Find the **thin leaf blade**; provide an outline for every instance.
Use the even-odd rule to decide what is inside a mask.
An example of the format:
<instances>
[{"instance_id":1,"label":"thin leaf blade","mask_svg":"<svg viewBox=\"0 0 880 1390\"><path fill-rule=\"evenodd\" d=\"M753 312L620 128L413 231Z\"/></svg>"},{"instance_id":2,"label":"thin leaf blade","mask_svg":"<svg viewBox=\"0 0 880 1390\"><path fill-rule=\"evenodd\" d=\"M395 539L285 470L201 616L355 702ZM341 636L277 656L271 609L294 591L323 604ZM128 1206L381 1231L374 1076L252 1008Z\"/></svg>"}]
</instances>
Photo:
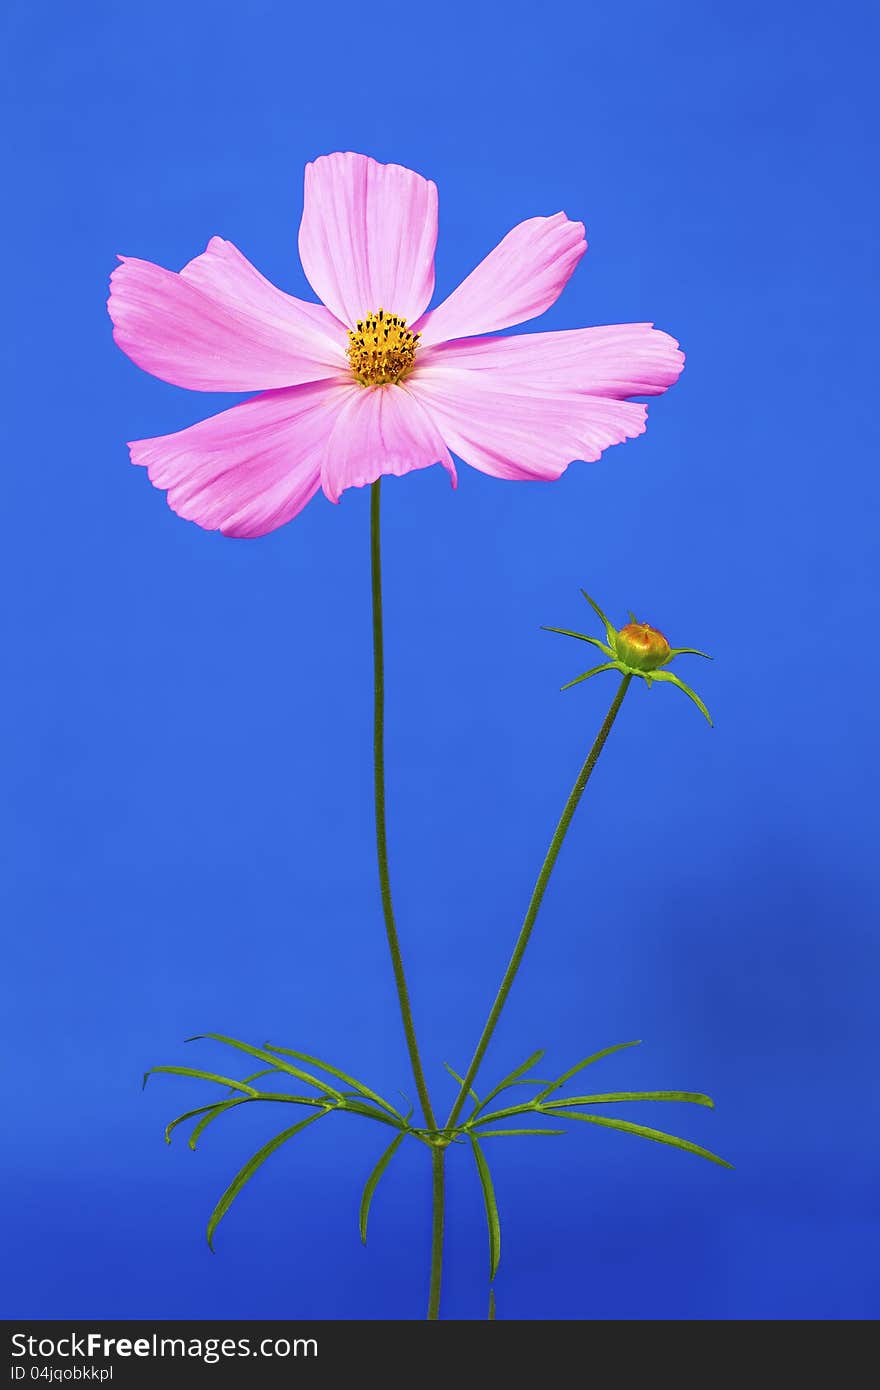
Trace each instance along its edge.
<instances>
[{"instance_id":1,"label":"thin leaf blade","mask_svg":"<svg viewBox=\"0 0 880 1390\"><path fill-rule=\"evenodd\" d=\"M658 1130L623 1120L577 1112L555 1111L555 1116L560 1119L564 1118L591 1123L629 1133L697 1155L726 1168L733 1169L734 1165L708 1150L691 1142Z\"/></svg>"},{"instance_id":2,"label":"thin leaf blade","mask_svg":"<svg viewBox=\"0 0 880 1390\"><path fill-rule=\"evenodd\" d=\"M464 1078L457 1072L446 1062L443 1062L444 1067L447 1071L460 1086L464 1086ZM469 1087L467 1093L479 1106L480 1099L473 1087Z\"/></svg>"},{"instance_id":3,"label":"thin leaf blade","mask_svg":"<svg viewBox=\"0 0 880 1390\"><path fill-rule=\"evenodd\" d=\"M243 1165L219 1200L209 1220L207 1230L207 1238L210 1249L214 1251L213 1238L217 1227L239 1193L267 1158L291 1138L327 1113L327 1107L275 1136Z\"/></svg>"},{"instance_id":4,"label":"thin leaf blade","mask_svg":"<svg viewBox=\"0 0 880 1390\"><path fill-rule=\"evenodd\" d=\"M490 1263L490 1283L494 1281L500 1260L501 1240L500 1223L497 1205L489 1167L479 1142L473 1134L468 1134L472 1147L483 1193L488 1228Z\"/></svg>"},{"instance_id":5,"label":"thin leaf blade","mask_svg":"<svg viewBox=\"0 0 880 1390\"><path fill-rule=\"evenodd\" d=\"M583 1059L565 1072L558 1078L547 1086L535 1099L536 1103L542 1101L545 1096L558 1089L579 1072L588 1066L605 1058L619 1051L641 1044L641 1040L633 1040L623 1043L609 1046Z\"/></svg>"},{"instance_id":6,"label":"thin leaf blade","mask_svg":"<svg viewBox=\"0 0 880 1390\"><path fill-rule=\"evenodd\" d=\"M397 1135L383 1152L367 1180L363 1193L359 1211L359 1227L362 1244L367 1245L367 1226L372 1199L379 1182L401 1144L406 1135L405 1130Z\"/></svg>"},{"instance_id":7,"label":"thin leaf blade","mask_svg":"<svg viewBox=\"0 0 880 1390\"><path fill-rule=\"evenodd\" d=\"M269 1051L226 1036L213 1033L208 1033L185 1040L190 1041L210 1039L244 1052L270 1064L277 1069L294 1076L337 1100L341 1098L340 1092L326 1083L299 1068L294 1067Z\"/></svg>"},{"instance_id":8,"label":"thin leaf blade","mask_svg":"<svg viewBox=\"0 0 880 1390\"><path fill-rule=\"evenodd\" d=\"M144 1087L149 1077L154 1074L159 1073L178 1075L190 1078L207 1080L246 1094L254 1098L258 1096L259 1092L249 1085L223 1075L213 1073L198 1069L173 1066L157 1066L144 1073Z\"/></svg>"},{"instance_id":9,"label":"thin leaf blade","mask_svg":"<svg viewBox=\"0 0 880 1390\"><path fill-rule=\"evenodd\" d=\"M624 1092L606 1093L572 1097L561 1097L557 1100L551 1100L543 1103L542 1110L553 1110L570 1105L652 1101L657 1102L681 1102L695 1104L714 1109L714 1101L707 1094L678 1091L646 1091L644 1092Z\"/></svg>"},{"instance_id":10,"label":"thin leaf blade","mask_svg":"<svg viewBox=\"0 0 880 1390\"><path fill-rule=\"evenodd\" d=\"M252 1097L238 1097L221 1103L211 1109L211 1113L204 1115L193 1128L188 1140L188 1147L195 1153L198 1141L208 1125L212 1123L230 1109L245 1103L252 1103Z\"/></svg>"},{"instance_id":11,"label":"thin leaf blade","mask_svg":"<svg viewBox=\"0 0 880 1390\"><path fill-rule=\"evenodd\" d=\"M567 1132L562 1130L543 1128L525 1128L521 1129L493 1130L480 1130L480 1139L491 1137L505 1137L539 1135L537 1136L563 1135Z\"/></svg>"},{"instance_id":12,"label":"thin leaf blade","mask_svg":"<svg viewBox=\"0 0 880 1390\"><path fill-rule=\"evenodd\" d=\"M294 1050L281 1048L267 1042L266 1049L271 1053L277 1053L284 1056L290 1056L323 1070L355 1088L359 1094L372 1101L398 1118L402 1118L400 1112L388 1102L360 1081L332 1065L314 1057Z\"/></svg>"},{"instance_id":13,"label":"thin leaf blade","mask_svg":"<svg viewBox=\"0 0 880 1390\"><path fill-rule=\"evenodd\" d=\"M171 1134L175 1128L189 1119L199 1116L216 1109L218 1104L223 1102L218 1102L211 1105L199 1107L182 1114L169 1123L164 1132L165 1143L170 1145L171 1141Z\"/></svg>"},{"instance_id":14,"label":"thin leaf blade","mask_svg":"<svg viewBox=\"0 0 880 1390\"><path fill-rule=\"evenodd\" d=\"M499 1094L505 1089L517 1083L523 1075L539 1062L545 1055L545 1049L539 1049L528 1057L520 1066L516 1068L498 1083L477 1106L470 1116L471 1120Z\"/></svg>"},{"instance_id":15,"label":"thin leaf blade","mask_svg":"<svg viewBox=\"0 0 880 1390\"><path fill-rule=\"evenodd\" d=\"M523 1105L507 1107L494 1111L486 1113L469 1118L464 1127L468 1131L479 1128L486 1124L491 1123L521 1115L534 1115L541 1112L537 1110L534 1102L529 1102Z\"/></svg>"}]
</instances>

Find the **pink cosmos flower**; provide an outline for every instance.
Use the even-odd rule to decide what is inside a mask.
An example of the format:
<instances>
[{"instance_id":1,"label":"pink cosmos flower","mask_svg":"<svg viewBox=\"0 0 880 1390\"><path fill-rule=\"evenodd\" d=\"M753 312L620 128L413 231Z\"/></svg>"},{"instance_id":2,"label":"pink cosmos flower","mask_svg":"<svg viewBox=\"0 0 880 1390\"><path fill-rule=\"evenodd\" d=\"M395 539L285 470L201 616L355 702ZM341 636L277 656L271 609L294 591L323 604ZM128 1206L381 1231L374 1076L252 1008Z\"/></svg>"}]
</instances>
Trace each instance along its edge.
<instances>
[{"instance_id":1,"label":"pink cosmos flower","mask_svg":"<svg viewBox=\"0 0 880 1390\"><path fill-rule=\"evenodd\" d=\"M534 318L555 302L586 249L584 226L561 213L521 221L438 308L425 312L433 291L438 202L436 185L410 170L352 153L334 153L307 165L299 250L304 272L322 304L304 302L276 288L229 242L217 237L179 273L127 256L112 274L109 307L117 343L138 366L170 383L201 391L259 391L258 395L178 433L130 443L131 462L143 466L178 515L230 536L256 538L290 521L320 489L335 503L345 489L440 462L457 483L451 451L483 473L506 479L556 480L573 460L596 461L606 447L644 433L647 407L627 398L660 394L676 381L685 360L673 338L645 323L501 337L484 336Z\"/></svg>"}]
</instances>

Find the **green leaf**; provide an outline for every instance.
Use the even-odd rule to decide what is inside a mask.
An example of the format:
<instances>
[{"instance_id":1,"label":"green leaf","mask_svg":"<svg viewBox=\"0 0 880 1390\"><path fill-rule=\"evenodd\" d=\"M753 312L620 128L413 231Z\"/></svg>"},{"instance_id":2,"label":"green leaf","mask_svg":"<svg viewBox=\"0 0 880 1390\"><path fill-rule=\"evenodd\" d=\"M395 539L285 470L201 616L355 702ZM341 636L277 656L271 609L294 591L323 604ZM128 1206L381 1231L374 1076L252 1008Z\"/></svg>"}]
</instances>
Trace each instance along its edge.
<instances>
[{"instance_id":1,"label":"green leaf","mask_svg":"<svg viewBox=\"0 0 880 1390\"><path fill-rule=\"evenodd\" d=\"M337 1108L346 1112L361 1115L398 1130L408 1131L408 1126L402 1117L395 1118L377 1108L356 1100L346 1099Z\"/></svg>"},{"instance_id":2,"label":"green leaf","mask_svg":"<svg viewBox=\"0 0 880 1390\"><path fill-rule=\"evenodd\" d=\"M260 1149L239 1171L218 1202L209 1220L207 1231L208 1246L214 1251L213 1237L219 1223L239 1193L266 1159L287 1141L309 1125L328 1113L329 1107L325 1107L317 1114L308 1117L294 1126L278 1134Z\"/></svg>"},{"instance_id":3,"label":"green leaf","mask_svg":"<svg viewBox=\"0 0 880 1390\"><path fill-rule=\"evenodd\" d=\"M380 1096L355 1078L335 1067L312 1056L288 1049L277 1047L267 1042L266 1047L269 1052L294 1057L327 1072L350 1085L361 1095L374 1102L389 1113L401 1120L402 1114Z\"/></svg>"},{"instance_id":4,"label":"green leaf","mask_svg":"<svg viewBox=\"0 0 880 1390\"><path fill-rule=\"evenodd\" d=\"M241 1079L243 1083L249 1084L256 1080L266 1076L271 1075L277 1072L277 1067L273 1065L272 1067L255 1072Z\"/></svg>"},{"instance_id":5,"label":"green leaf","mask_svg":"<svg viewBox=\"0 0 880 1390\"><path fill-rule=\"evenodd\" d=\"M542 625L542 630L582 640L596 647L604 652L608 657L614 657L615 653L612 648L598 639L591 636L570 630L552 626Z\"/></svg>"},{"instance_id":6,"label":"green leaf","mask_svg":"<svg viewBox=\"0 0 880 1390\"><path fill-rule=\"evenodd\" d=\"M562 1097L557 1100L548 1101L542 1105L542 1109L551 1110L569 1105L639 1101L676 1101L696 1104L714 1109L714 1101L706 1094L679 1091L645 1092L626 1092L608 1093L574 1097Z\"/></svg>"},{"instance_id":7,"label":"green leaf","mask_svg":"<svg viewBox=\"0 0 880 1390\"><path fill-rule=\"evenodd\" d=\"M494 1288L490 1287L489 1292L489 1307L487 1320L496 1320L496 1306Z\"/></svg>"},{"instance_id":8,"label":"green leaf","mask_svg":"<svg viewBox=\"0 0 880 1390\"><path fill-rule=\"evenodd\" d=\"M244 1103L252 1103L252 1097L239 1097L219 1104L211 1109L211 1113L205 1115L193 1129L188 1140L188 1146L195 1153L197 1142L209 1124L218 1118L228 1110Z\"/></svg>"},{"instance_id":9,"label":"green leaf","mask_svg":"<svg viewBox=\"0 0 880 1390\"><path fill-rule=\"evenodd\" d=\"M606 671L619 669L616 662L612 661L592 668L562 686L559 690L564 691L590 678L595 675Z\"/></svg>"},{"instance_id":10,"label":"green leaf","mask_svg":"<svg viewBox=\"0 0 880 1390\"><path fill-rule=\"evenodd\" d=\"M266 1092L258 1091L252 1099L263 1101L300 1104L320 1108L328 1106L331 1102L323 1096L302 1096L284 1092ZM336 1106L332 1108L342 1108Z\"/></svg>"},{"instance_id":11,"label":"green leaf","mask_svg":"<svg viewBox=\"0 0 880 1390\"><path fill-rule=\"evenodd\" d=\"M243 1095L236 1100L220 1101L185 1112L170 1123L165 1129L165 1143L170 1144L171 1134L176 1127L188 1119L207 1114L207 1119L196 1125L188 1141L189 1148L195 1149L195 1142L209 1123L227 1109L235 1105L255 1100L290 1102L315 1106L323 1106L323 1102L311 1097L297 1097L282 1093L264 1093L255 1091L251 1094ZM228 1093L229 1097L235 1096L237 1090L251 1082L264 1076L278 1073L275 1067L254 1073L233 1084Z\"/></svg>"},{"instance_id":12,"label":"green leaf","mask_svg":"<svg viewBox=\"0 0 880 1390\"><path fill-rule=\"evenodd\" d=\"M530 1135L563 1135L567 1131L554 1129L540 1128L526 1128L524 1129L496 1130L480 1130L480 1138L493 1137L506 1137Z\"/></svg>"},{"instance_id":13,"label":"green leaf","mask_svg":"<svg viewBox=\"0 0 880 1390\"><path fill-rule=\"evenodd\" d=\"M520 1066L516 1068L498 1083L477 1106L470 1116L471 1120L499 1094L505 1089L517 1083L521 1077L542 1059L545 1054L545 1050L541 1049L530 1055Z\"/></svg>"},{"instance_id":14,"label":"green leaf","mask_svg":"<svg viewBox=\"0 0 880 1390\"><path fill-rule=\"evenodd\" d=\"M165 1141L167 1145L171 1143L171 1134L177 1126L189 1119L216 1110L218 1105L223 1103L219 1102L214 1104L197 1108L184 1113L169 1123L165 1130Z\"/></svg>"},{"instance_id":15,"label":"green leaf","mask_svg":"<svg viewBox=\"0 0 880 1390\"><path fill-rule=\"evenodd\" d=\"M587 1122L633 1134L695 1154L719 1165L732 1169L733 1165L710 1151L689 1141L668 1134L664 1132L623 1120L574 1112L554 1111L555 1118L564 1118Z\"/></svg>"},{"instance_id":16,"label":"green leaf","mask_svg":"<svg viewBox=\"0 0 880 1390\"><path fill-rule=\"evenodd\" d=\"M479 1143L473 1134L469 1133L482 1188L486 1212L489 1238L490 1268L490 1284L494 1279L499 1265L501 1244L500 1223L495 1195L488 1164Z\"/></svg>"},{"instance_id":17,"label":"green leaf","mask_svg":"<svg viewBox=\"0 0 880 1390\"><path fill-rule=\"evenodd\" d=\"M443 1064L448 1073L456 1080L460 1087L464 1085L464 1078L457 1073L446 1061ZM480 1098L472 1087L469 1087L467 1094L474 1100L476 1104L480 1105Z\"/></svg>"},{"instance_id":18,"label":"green leaf","mask_svg":"<svg viewBox=\"0 0 880 1390\"><path fill-rule=\"evenodd\" d=\"M479 1115L475 1118L473 1114L466 1122L463 1128L469 1130L490 1123L520 1115L533 1115L540 1112L536 1107L536 1101L529 1101L519 1105L505 1108Z\"/></svg>"},{"instance_id":19,"label":"green leaf","mask_svg":"<svg viewBox=\"0 0 880 1390\"><path fill-rule=\"evenodd\" d=\"M617 631L594 600L589 595L582 587L581 593L599 617L605 627L607 639L610 646L614 649Z\"/></svg>"},{"instance_id":20,"label":"green leaf","mask_svg":"<svg viewBox=\"0 0 880 1390\"><path fill-rule=\"evenodd\" d=\"M150 1075L158 1073L164 1073L183 1076L193 1079L202 1079L214 1082L255 1097L259 1094L255 1089L244 1083L222 1075L191 1068L168 1066L158 1066L151 1069L144 1074L144 1088Z\"/></svg>"},{"instance_id":21,"label":"green leaf","mask_svg":"<svg viewBox=\"0 0 880 1390\"><path fill-rule=\"evenodd\" d=\"M545 1096L558 1089L568 1080L586 1067L618 1051L640 1044L642 1040L634 1040L625 1043L609 1046L595 1053L580 1061L560 1076L535 1098L535 1102L541 1102Z\"/></svg>"},{"instance_id":22,"label":"green leaf","mask_svg":"<svg viewBox=\"0 0 880 1390\"><path fill-rule=\"evenodd\" d=\"M694 702L706 719L711 727L713 727L713 721L705 705L698 695L674 673L666 670L657 670L651 673L653 680L671 683L680 689Z\"/></svg>"},{"instance_id":23,"label":"green leaf","mask_svg":"<svg viewBox=\"0 0 880 1390\"><path fill-rule=\"evenodd\" d=\"M377 1186L390 1162L406 1135L405 1131L398 1134L382 1154L368 1179L363 1192L359 1214L359 1226L361 1238L365 1246L367 1242L367 1226L371 1202Z\"/></svg>"},{"instance_id":24,"label":"green leaf","mask_svg":"<svg viewBox=\"0 0 880 1390\"><path fill-rule=\"evenodd\" d=\"M232 1047L272 1064L275 1069L294 1076L337 1100L341 1099L340 1093L322 1081L306 1072L290 1065L268 1051L226 1036L212 1033L197 1035L186 1040L187 1042L205 1039L211 1039Z\"/></svg>"}]
</instances>

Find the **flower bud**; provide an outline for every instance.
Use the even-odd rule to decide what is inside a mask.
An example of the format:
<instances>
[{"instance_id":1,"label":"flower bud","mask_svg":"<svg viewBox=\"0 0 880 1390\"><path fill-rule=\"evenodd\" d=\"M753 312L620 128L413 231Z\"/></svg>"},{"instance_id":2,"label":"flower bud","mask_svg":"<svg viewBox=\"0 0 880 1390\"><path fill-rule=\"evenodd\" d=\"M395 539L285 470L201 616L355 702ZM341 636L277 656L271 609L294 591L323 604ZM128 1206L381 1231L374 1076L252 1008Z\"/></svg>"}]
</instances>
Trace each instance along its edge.
<instances>
[{"instance_id":1,"label":"flower bud","mask_svg":"<svg viewBox=\"0 0 880 1390\"><path fill-rule=\"evenodd\" d=\"M670 659L671 649L665 636L657 629L645 623L631 622L617 632L615 645L618 658L626 665L640 672L649 672L657 669Z\"/></svg>"}]
</instances>

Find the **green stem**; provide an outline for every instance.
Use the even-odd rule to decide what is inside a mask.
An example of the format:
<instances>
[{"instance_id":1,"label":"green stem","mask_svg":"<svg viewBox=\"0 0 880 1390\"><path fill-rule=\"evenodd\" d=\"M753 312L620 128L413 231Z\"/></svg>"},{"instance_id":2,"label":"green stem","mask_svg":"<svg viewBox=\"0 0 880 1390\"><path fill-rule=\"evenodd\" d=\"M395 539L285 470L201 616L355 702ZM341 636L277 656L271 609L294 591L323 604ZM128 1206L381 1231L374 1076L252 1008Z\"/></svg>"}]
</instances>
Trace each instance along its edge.
<instances>
[{"instance_id":1,"label":"green stem","mask_svg":"<svg viewBox=\"0 0 880 1390\"><path fill-rule=\"evenodd\" d=\"M444 1179L445 1147L432 1147L433 1199L432 1244L430 1290L427 1318L431 1320L439 1320L444 1228Z\"/></svg>"},{"instance_id":2,"label":"green stem","mask_svg":"<svg viewBox=\"0 0 880 1390\"><path fill-rule=\"evenodd\" d=\"M455 1125L480 1066L522 961L549 881L574 814L618 713L632 678L625 674L609 710L574 784L552 838L534 888L518 938L495 1000L445 1127L449 1129Z\"/></svg>"},{"instance_id":3,"label":"green stem","mask_svg":"<svg viewBox=\"0 0 880 1390\"><path fill-rule=\"evenodd\" d=\"M416 1087L428 1128L434 1131L437 1127L418 1048L413 1018L393 908L388 862L385 796L384 735L384 663L380 523L380 479L373 483L371 491L371 561L374 679L374 779L377 855L383 915L403 1025Z\"/></svg>"}]
</instances>

